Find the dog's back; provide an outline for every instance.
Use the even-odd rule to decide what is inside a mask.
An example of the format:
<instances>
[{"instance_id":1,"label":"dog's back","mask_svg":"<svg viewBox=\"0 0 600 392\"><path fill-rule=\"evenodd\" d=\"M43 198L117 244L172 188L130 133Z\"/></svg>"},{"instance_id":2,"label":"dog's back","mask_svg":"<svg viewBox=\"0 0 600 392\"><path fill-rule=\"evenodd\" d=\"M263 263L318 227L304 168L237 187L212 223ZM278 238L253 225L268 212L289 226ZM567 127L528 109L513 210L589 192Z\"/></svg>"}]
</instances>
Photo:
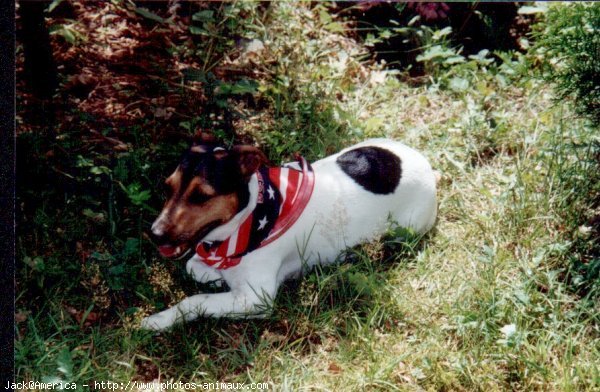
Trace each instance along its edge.
<instances>
[{"instance_id":1,"label":"dog's back","mask_svg":"<svg viewBox=\"0 0 600 392\"><path fill-rule=\"evenodd\" d=\"M312 197L304 212L292 229L282 239L281 249L292 249L296 256L290 254L289 261L296 264L300 249L303 262L312 265L319 262L332 262L346 248L374 239L383 234L391 222L423 234L433 226L437 213L435 176L426 158L416 151L398 142L386 139L370 139L314 163L315 185ZM295 269L291 265L283 269L290 272ZM296 243L290 246L290 240Z\"/></svg>"}]
</instances>

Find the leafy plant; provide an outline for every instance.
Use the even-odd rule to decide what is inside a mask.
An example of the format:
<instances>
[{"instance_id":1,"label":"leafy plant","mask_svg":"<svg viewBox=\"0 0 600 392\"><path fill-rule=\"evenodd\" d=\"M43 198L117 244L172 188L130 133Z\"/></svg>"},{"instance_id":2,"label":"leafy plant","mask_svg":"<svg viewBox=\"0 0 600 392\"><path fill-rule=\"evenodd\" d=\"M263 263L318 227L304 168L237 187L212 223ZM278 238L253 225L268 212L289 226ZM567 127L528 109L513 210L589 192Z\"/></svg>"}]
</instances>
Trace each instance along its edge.
<instances>
[{"instance_id":1,"label":"leafy plant","mask_svg":"<svg viewBox=\"0 0 600 392\"><path fill-rule=\"evenodd\" d=\"M451 66L465 62L465 58L460 53L462 49L452 47L449 37L453 29L449 26L439 30L434 30L426 26L421 26L419 31L421 38L425 44L423 53L417 56L416 60L425 64L425 69L428 74L438 74L437 70L445 70Z\"/></svg>"},{"instance_id":2,"label":"leafy plant","mask_svg":"<svg viewBox=\"0 0 600 392\"><path fill-rule=\"evenodd\" d=\"M149 210L149 211L154 212L154 209L145 203L150 199L151 195L150 191L146 189L142 189L142 184L135 182L126 186L121 183L118 184L126 194L132 203L136 206L142 207Z\"/></svg>"},{"instance_id":3,"label":"leafy plant","mask_svg":"<svg viewBox=\"0 0 600 392\"><path fill-rule=\"evenodd\" d=\"M233 37L247 35L248 28L255 20L257 16L256 9L256 4L249 2L240 2L220 3L209 3L208 8L202 9L192 15L192 22L189 27L189 31L194 37L194 44L193 54L198 59L202 59L201 69L205 73L212 70L222 59L224 54L235 47L236 42Z\"/></svg>"},{"instance_id":4,"label":"leafy plant","mask_svg":"<svg viewBox=\"0 0 600 392\"><path fill-rule=\"evenodd\" d=\"M85 36L76 30L74 27L77 22L75 21L68 21L71 23L60 24L53 26L49 27L49 33L52 35L57 35L63 37L65 41L72 45L83 43L87 40Z\"/></svg>"},{"instance_id":5,"label":"leafy plant","mask_svg":"<svg viewBox=\"0 0 600 392\"><path fill-rule=\"evenodd\" d=\"M538 67L543 79L553 84L557 94L556 101L567 99L572 101L576 112L590 120L592 127L586 130L591 135L600 125L600 3L564 3L549 7L542 20L535 26L534 37L537 41L529 54L530 63ZM564 223L568 225L573 234L566 252L569 262L568 275L571 286L580 293L586 293L595 298L600 290L599 282L600 270L600 237L597 208L600 197L600 190L598 178L599 148L597 140L591 139L591 142L576 141L563 148L571 148L575 157L572 164L566 164L562 162L551 162L556 166L555 170L563 188L569 191L561 206Z\"/></svg>"},{"instance_id":6,"label":"leafy plant","mask_svg":"<svg viewBox=\"0 0 600 392\"><path fill-rule=\"evenodd\" d=\"M141 7L135 7L134 10L136 13L149 20L159 23L163 24L167 22L166 21L165 19L150 11L145 8Z\"/></svg>"},{"instance_id":7,"label":"leafy plant","mask_svg":"<svg viewBox=\"0 0 600 392\"><path fill-rule=\"evenodd\" d=\"M73 380L74 376L73 372L74 370L74 365L71 351L65 346L58 354L56 361L57 368L56 369L63 376L49 376L43 377L43 381L49 383L63 383L68 382Z\"/></svg>"},{"instance_id":8,"label":"leafy plant","mask_svg":"<svg viewBox=\"0 0 600 392\"><path fill-rule=\"evenodd\" d=\"M555 84L559 99L570 98L574 99L576 110L581 114L586 114L596 126L600 126L600 3L576 3L551 7L546 14L546 20L537 26L535 34L537 41L534 51L535 59L543 61L542 74L546 80Z\"/></svg>"},{"instance_id":9,"label":"leafy plant","mask_svg":"<svg viewBox=\"0 0 600 392\"><path fill-rule=\"evenodd\" d=\"M569 262L568 269L568 279L575 290L583 294L588 294L593 298L597 298L600 294L600 229L597 208L600 197L600 173L598 169L600 153L600 145L597 141L589 145L569 146L576 158L573 164L567 165L561 162L551 161L556 167L555 171L562 187L569 191L568 196L562 202L561 208L564 221L573 233L571 241L565 246L564 253ZM589 129L590 134L594 131Z\"/></svg>"}]
</instances>

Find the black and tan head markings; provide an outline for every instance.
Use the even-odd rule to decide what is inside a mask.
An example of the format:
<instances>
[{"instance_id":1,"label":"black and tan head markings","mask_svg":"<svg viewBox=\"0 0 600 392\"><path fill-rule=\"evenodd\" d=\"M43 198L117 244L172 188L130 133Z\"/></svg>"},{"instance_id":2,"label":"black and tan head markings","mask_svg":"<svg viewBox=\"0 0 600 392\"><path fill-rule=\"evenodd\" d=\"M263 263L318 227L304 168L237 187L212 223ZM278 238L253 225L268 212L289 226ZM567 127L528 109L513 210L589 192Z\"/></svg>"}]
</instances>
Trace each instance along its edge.
<instances>
[{"instance_id":1,"label":"black and tan head markings","mask_svg":"<svg viewBox=\"0 0 600 392\"><path fill-rule=\"evenodd\" d=\"M232 209L218 206L219 202L233 203L236 211L241 201L247 201L244 195L244 184L234 161L227 158L220 149L215 153L201 146L192 146L182 157L179 165L175 171L165 182L168 198L164 210L168 219L175 222L190 221L186 216L193 216L197 214L211 215L215 212ZM218 220L224 220L230 218L230 213Z\"/></svg>"},{"instance_id":2,"label":"black and tan head markings","mask_svg":"<svg viewBox=\"0 0 600 392\"><path fill-rule=\"evenodd\" d=\"M163 254L178 254L181 250L193 246L214 228L227 222L247 205L249 201L248 181L251 175L262 163L266 162L266 157L256 148L249 146L237 146L230 150L207 145L194 145L184 153L177 168L165 181L165 188L167 199L161 213L152 226L152 232L156 241L164 250ZM177 248L175 253L170 251Z\"/></svg>"},{"instance_id":3,"label":"black and tan head markings","mask_svg":"<svg viewBox=\"0 0 600 392\"><path fill-rule=\"evenodd\" d=\"M394 192L400 181L402 173L402 163L399 157L390 151L381 147L369 146L353 149L344 153L337 158L336 162L343 171L358 184L366 190L376 194L389 194Z\"/></svg>"}]
</instances>

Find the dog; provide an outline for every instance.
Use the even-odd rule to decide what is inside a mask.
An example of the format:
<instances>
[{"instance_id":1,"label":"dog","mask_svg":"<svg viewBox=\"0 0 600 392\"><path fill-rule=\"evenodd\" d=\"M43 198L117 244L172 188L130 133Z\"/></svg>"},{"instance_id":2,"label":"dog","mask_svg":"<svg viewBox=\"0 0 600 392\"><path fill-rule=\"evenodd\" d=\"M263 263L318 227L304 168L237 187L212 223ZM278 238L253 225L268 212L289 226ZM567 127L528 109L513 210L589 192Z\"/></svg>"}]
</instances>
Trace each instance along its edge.
<instances>
[{"instance_id":1,"label":"dog","mask_svg":"<svg viewBox=\"0 0 600 392\"><path fill-rule=\"evenodd\" d=\"M191 249L195 254L187 261L186 270L197 282L225 281L230 290L226 292L194 295L172 307L143 319L141 328L158 331L164 330L179 322L193 320L200 316L223 317L263 317L268 314L279 287L287 279L298 277L315 265L331 263L347 248L377 238L384 233L392 222L424 234L434 225L437 213L436 178L430 165L423 155L399 142L386 139L371 139L347 148L311 165L302 158L296 163L273 169L264 153L254 146L237 146L227 149L210 144L194 143L184 154L179 166L165 181L168 199L151 228L151 232L162 256L169 258L183 258Z\"/></svg>"}]
</instances>

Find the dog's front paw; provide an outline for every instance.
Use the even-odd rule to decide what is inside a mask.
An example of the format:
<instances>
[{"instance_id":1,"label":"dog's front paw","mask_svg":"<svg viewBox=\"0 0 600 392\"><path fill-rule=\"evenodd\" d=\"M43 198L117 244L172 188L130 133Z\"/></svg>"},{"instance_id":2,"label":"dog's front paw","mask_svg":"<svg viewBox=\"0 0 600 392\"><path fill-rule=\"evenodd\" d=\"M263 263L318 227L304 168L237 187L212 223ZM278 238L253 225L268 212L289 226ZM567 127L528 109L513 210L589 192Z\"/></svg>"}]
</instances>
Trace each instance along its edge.
<instances>
[{"instance_id":1,"label":"dog's front paw","mask_svg":"<svg viewBox=\"0 0 600 392\"><path fill-rule=\"evenodd\" d=\"M172 326L176 321L169 312L168 310L144 318L141 323L141 328L146 330L161 331L165 330Z\"/></svg>"}]
</instances>

